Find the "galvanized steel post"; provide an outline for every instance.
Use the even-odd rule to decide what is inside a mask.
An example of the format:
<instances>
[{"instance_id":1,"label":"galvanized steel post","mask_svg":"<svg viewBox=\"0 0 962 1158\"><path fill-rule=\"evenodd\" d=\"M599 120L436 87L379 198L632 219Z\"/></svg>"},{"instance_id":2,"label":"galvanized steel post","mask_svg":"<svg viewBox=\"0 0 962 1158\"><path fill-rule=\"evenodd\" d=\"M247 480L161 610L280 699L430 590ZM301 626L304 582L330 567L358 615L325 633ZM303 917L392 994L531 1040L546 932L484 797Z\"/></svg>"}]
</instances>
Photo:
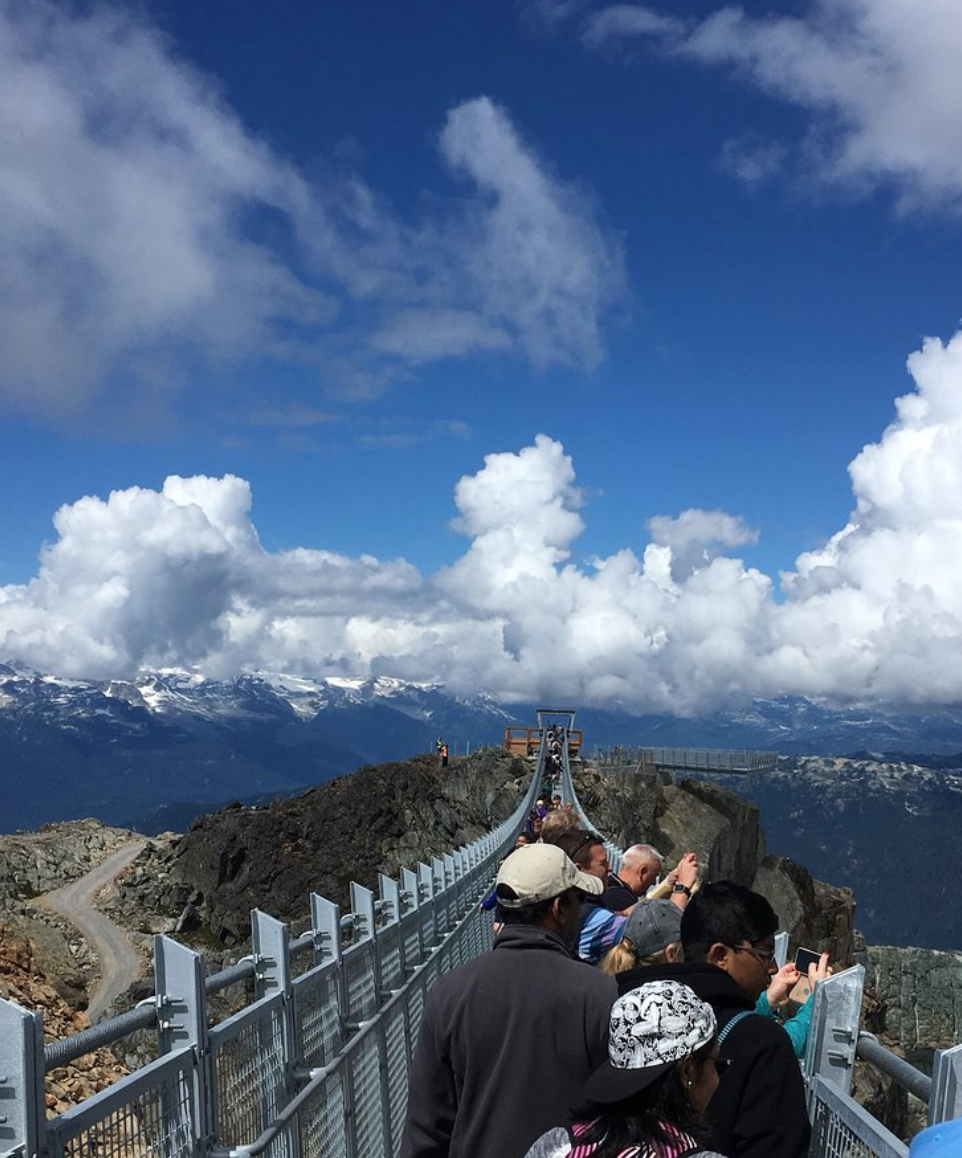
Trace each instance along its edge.
<instances>
[{"instance_id":1,"label":"galvanized steel post","mask_svg":"<svg viewBox=\"0 0 962 1158\"><path fill-rule=\"evenodd\" d=\"M935 1051L932 1079L932 1086L928 1109L928 1123L932 1125L954 1119L962 1118L962 1043L949 1049Z\"/></svg>"},{"instance_id":2,"label":"galvanized steel post","mask_svg":"<svg viewBox=\"0 0 962 1158\"><path fill-rule=\"evenodd\" d=\"M255 992L257 1000L281 994L283 998L281 1017L281 1043L285 1098L290 1098L296 1089L296 1038L294 1029L290 961L290 930L286 924L259 909L253 909L251 913L252 935L252 953L255 970ZM269 1053L271 1040L270 1024L261 1022L258 1027L261 1051L265 1055ZM271 1105L265 1089L263 1096L262 1113L265 1122L270 1119ZM299 1144L296 1130L292 1136L294 1151L289 1158L298 1158Z\"/></svg>"},{"instance_id":3,"label":"galvanized steel post","mask_svg":"<svg viewBox=\"0 0 962 1158\"><path fill-rule=\"evenodd\" d=\"M213 1087L210 1070L211 1058L207 1034L206 994L203 957L163 934L154 937L154 963L156 999L158 1015L157 1030L158 1055L163 1056L183 1047L190 1047L195 1051L196 1063L193 1073L193 1125L198 1154L204 1154L212 1143L211 1128L211 1102Z\"/></svg>"},{"instance_id":4,"label":"galvanized steel post","mask_svg":"<svg viewBox=\"0 0 962 1158\"><path fill-rule=\"evenodd\" d=\"M846 1095L850 1092L858 1038L861 1001L865 975L864 967L856 965L820 983L811 998L814 1004L804 1066L805 1075L810 1079L817 1076Z\"/></svg>"},{"instance_id":5,"label":"galvanized steel post","mask_svg":"<svg viewBox=\"0 0 962 1158\"><path fill-rule=\"evenodd\" d=\"M44 1095L44 1066L43 1019L40 1013L25 1010L0 997L0 1154L16 1153L31 1158L41 1153L46 1144L46 1125Z\"/></svg>"}]
</instances>

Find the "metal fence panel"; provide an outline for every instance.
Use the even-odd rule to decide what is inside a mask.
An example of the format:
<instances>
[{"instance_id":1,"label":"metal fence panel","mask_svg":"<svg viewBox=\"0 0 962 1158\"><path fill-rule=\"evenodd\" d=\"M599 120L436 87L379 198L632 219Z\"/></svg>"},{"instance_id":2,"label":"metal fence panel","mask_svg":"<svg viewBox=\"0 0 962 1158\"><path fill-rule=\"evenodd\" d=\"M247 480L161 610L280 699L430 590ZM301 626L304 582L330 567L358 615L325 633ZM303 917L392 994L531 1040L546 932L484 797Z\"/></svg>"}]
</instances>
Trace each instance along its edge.
<instances>
[{"instance_id":1,"label":"metal fence panel","mask_svg":"<svg viewBox=\"0 0 962 1158\"><path fill-rule=\"evenodd\" d=\"M815 1158L907 1158L909 1148L849 1096L816 1076L812 1083L812 1142L809 1153Z\"/></svg>"},{"instance_id":2,"label":"metal fence panel","mask_svg":"<svg viewBox=\"0 0 962 1158\"><path fill-rule=\"evenodd\" d=\"M369 1032L352 1050L347 1062L350 1091L350 1102L353 1109L353 1129L359 1158L390 1158L384 1135L384 1120L382 1112L380 1053L376 1036Z\"/></svg>"},{"instance_id":3,"label":"metal fence panel","mask_svg":"<svg viewBox=\"0 0 962 1158\"><path fill-rule=\"evenodd\" d=\"M338 1070L329 1076L298 1113L302 1158L353 1158L348 1141L346 1103L344 1096L342 1071Z\"/></svg>"},{"instance_id":4,"label":"metal fence panel","mask_svg":"<svg viewBox=\"0 0 962 1158\"><path fill-rule=\"evenodd\" d=\"M49 1123L48 1139L52 1158L164 1158L193 1158L199 1152L194 1130L194 1095L193 1072L196 1063L194 1049L186 1048L155 1060L74 1108L67 1110Z\"/></svg>"},{"instance_id":5,"label":"metal fence panel","mask_svg":"<svg viewBox=\"0 0 962 1158\"><path fill-rule=\"evenodd\" d=\"M280 994L257 1001L209 1032L214 1078L213 1130L223 1146L234 1147L253 1143L283 1108L289 1096L284 1027L284 997Z\"/></svg>"},{"instance_id":6,"label":"metal fence panel","mask_svg":"<svg viewBox=\"0 0 962 1158\"><path fill-rule=\"evenodd\" d=\"M407 1112L410 1057L409 1049L410 1043L406 1003L398 1003L384 1015L383 1037L384 1041L384 1084L380 1094L386 1101L389 1137L389 1154L396 1154L400 1148L401 1136Z\"/></svg>"},{"instance_id":7,"label":"metal fence panel","mask_svg":"<svg viewBox=\"0 0 962 1158\"><path fill-rule=\"evenodd\" d=\"M294 1009L294 1025L297 1057L301 1064L309 1068L318 1068L331 1062L342 1045L341 1006L338 966L332 962L317 967L295 979L292 985L292 994Z\"/></svg>"},{"instance_id":8,"label":"metal fence panel","mask_svg":"<svg viewBox=\"0 0 962 1158\"><path fill-rule=\"evenodd\" d=\"M361 1022L371 1017L378 1007L377 976L374 940L368 939L345 950L342 960L345 982L346 1002L345 1017L349 1028L355 1027Z\"/></svg>"}]
</instances>

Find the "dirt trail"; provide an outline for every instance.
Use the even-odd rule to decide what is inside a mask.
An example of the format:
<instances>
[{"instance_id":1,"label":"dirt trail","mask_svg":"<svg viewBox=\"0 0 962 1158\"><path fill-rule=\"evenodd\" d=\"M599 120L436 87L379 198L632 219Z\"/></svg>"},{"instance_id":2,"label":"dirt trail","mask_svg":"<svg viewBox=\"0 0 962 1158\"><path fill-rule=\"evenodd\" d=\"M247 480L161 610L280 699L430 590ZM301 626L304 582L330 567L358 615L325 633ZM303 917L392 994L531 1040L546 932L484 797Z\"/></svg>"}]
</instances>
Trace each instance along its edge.
<instances>
[{"instance_id":1,"label":"dirt trail","mask_svg":"<svg viewBox=\"0 0 962 1158\"><path fill-rule=\"evenodd\" d=\"M116 996L125 991L139 976L141 962L138 954L122 929L93 907L92 898L131 863L146 845L146 841L140 840L125 845L80 879L37 898L36 903L44 905L65 918L76 927L99 960L101 977L96 989L90 998L88 1013L91 1023L95 1023Z\"/></svg>"}]
</instances>

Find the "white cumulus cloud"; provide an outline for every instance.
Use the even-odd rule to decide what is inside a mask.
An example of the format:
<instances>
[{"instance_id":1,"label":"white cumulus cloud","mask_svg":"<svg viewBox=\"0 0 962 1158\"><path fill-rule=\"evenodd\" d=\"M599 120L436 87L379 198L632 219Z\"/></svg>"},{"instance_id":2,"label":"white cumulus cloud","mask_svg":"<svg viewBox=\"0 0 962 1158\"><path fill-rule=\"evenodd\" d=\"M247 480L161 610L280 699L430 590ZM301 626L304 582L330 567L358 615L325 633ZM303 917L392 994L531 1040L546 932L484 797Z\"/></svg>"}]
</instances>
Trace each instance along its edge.
<instances>
[{"instance_id":1,"label":"white cumulus cloud","mask_svg":"<svg viewBox=\"0 0 962 1158\"><path fill-rule=\"evenodd\" d=\"M311 180L290 160L250 132L220 94L216 82L181 59L173 45L134 8L112 5L74 6L38 0L28 4L0 3L0 404L58 420L79 414L102 395L160 404L190 373L186 365L229 362L253 353L317 366L319 377L346 392L371 393L423 361L495 351L521 355L537 365L594 366L601 355L600 314L624 289L621 242L599 223L594 207L542 161L505 112L484 96L449 109L438 140L439 162L458 173L463 192L416 220L405 220L355 172Z\"/></svg>"},{"instance_id":2,"label":"white cumulus cloud","mask_svg":"<svg viewBox=\"0 0 962 1158\"><path fill-rule=\"evenodd\" d=\"M584 526L584 502L572 461L560 443L544 435L519 451L494 453L456 485L454 526L469 540L453 564L427 576L407 562L313 550L264 551L252 522L250 486L240 478L169 478L159 492L139 487L79 500L56 512L56 540L43 551L37 575L29 584L0 588L0 656L64 675L108 677L159 665L195 666L215 676L259 668L314 674L383 674L442 682L457 693L485 689L508 700L552 699L684 713L724 706L754 695L797 694L860 702L955 703L962 697L962 587L957 580L962 539L962 332L946 343L930 338L907 362L915 387L897 402L894 421L850 463L854 505L848 523L820 549L802 554L780 585L731 553L758 537L742 519L722 511L693 509L648 520L649 540L583 564L572 553Z\"/></svg>"},{"instance_id":3,"label":"white cumulus cloud","mask_svg":"<svg viewBox=\"0 0 962 1158\"><path fill-rule=\"evenodd\" d=\"M811 113L810 134L799 143L798 165L805 173L832 184L858 189L884 184L894 188L903 208L939 204L958 209L962 192L962 72L957 65L962 51L962 24L954 0L810 0L793 14L749 15L742 7L720 7L706 17L670 20L645 5L614 5L592 13L584 37L588 44L616 44L638 36L652 37L667 51L700 63L731 68L739 77L779 99ZM744 148L736 143L727 146L726 159L736 173L742 167L750 181L759 178L758 163L748 164ZM753 148L755 161L781 159L781 146L771 143L763 151Z\"/></svg>"}]
</instances>

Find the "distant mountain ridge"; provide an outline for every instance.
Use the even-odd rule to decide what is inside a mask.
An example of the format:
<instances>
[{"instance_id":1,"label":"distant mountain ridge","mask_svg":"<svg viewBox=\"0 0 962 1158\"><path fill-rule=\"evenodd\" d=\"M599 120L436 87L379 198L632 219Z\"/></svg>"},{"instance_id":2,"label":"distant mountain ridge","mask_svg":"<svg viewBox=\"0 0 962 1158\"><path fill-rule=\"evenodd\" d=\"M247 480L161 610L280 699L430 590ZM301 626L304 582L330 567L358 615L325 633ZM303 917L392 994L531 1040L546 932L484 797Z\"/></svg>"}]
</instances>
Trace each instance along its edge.
<instances>
[{"instance_id":1,"label":"distant mountain ridge","mask_svg":"<svg viewBox=\"0 0 962 1158\"><path fill-rule=\"evenodd\" d=\"M144 673L131 680L89 681L62 679L9 664L0 664L0 782L6 804L0 812L0 832L35 827L48 822L92 815L104 821L152 831L169 824L177 828L199 813L235 799L251 801L292 794L358 767L432 749L437 734L467 736L472 746L500 742L512 714L484 695L469 701L447 695L439 688L388 679L310 681L287 675L254 673L221 682L178 671Z\"/></svg>"},{"instance_id":2,"label":"distant mountain ridge","mask_svg":"<svg viewBox=\"0 0 962 1158\"><path fill-rule=\"evenodd\" d=\"M858 904L856 923L869 943L919 946L962 951L962 910L957 902L956 879L951 869L957 854L962 823L962 755L955 758L953 767L943 758L884 759L877 754L864 753L852 758L812 756L781 758L775 772L749 776L717 776L712 779L758 805L771 847L806 864L817 876L854 888Z\"/></svg>"},{"instance_id":3,"label":"distant mountain ridge","mask_svg":"<svg viewBox=\"0 0 962 1158\"><path fill-rule=\"evenodd\" d=\"M439 734L457 751L501 742L507 724L535 725L536 704L504 705L483 692L469 698L450 695L443 687L394 679L312 679L290 674L254 672L221 681L182 671L144 672L129 680L90 681L63 679L9 663L0 665L0 778L6 806L0 811L0 832L95 814L105 822L151 831L185 827L195 815L236 799L251 802L292 794L363 765L394 760L431 749ZM962 752L962 709L923 712L889 709L837 708L796 697L756 701L742 709L687 718L575 706L587 754L615 745L773 749L785 755L838 755L857 752L934 754L952 768L953 754Z\"/></svg>"}]
</instances>

